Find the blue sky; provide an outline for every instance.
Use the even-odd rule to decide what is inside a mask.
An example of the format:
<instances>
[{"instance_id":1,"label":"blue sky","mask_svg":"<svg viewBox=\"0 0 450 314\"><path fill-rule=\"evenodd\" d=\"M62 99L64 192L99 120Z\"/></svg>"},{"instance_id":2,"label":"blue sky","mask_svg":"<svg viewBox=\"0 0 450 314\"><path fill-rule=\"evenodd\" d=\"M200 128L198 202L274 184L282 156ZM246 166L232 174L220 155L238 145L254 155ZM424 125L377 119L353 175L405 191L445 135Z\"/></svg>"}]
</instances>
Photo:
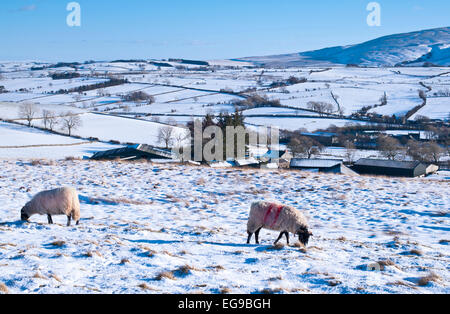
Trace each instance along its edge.
<instances>
[{"instance_id":1,"label":"blue sky","mask_svg":"<svg viewBox=\"0 0 450 314\"><path fill-rule=\"evenodd\" d=\"M0 33L2 40L0 52L0 60L82 61L87 60L107 60L123 58L162 58L179 57L197 59L215 59L299 52L332 46L358 43L386 35L431 28L449 26L450 0L407 1L379 0L382 10L381 27L369 27L365 21L369 12L365 9L370 0L317 0L313 1L293 0L163 0L77 0L81 7L81 27L69 28L66 23L68 0L15 0L11 1L0 1Z\"/></svg>"}]
</instances>

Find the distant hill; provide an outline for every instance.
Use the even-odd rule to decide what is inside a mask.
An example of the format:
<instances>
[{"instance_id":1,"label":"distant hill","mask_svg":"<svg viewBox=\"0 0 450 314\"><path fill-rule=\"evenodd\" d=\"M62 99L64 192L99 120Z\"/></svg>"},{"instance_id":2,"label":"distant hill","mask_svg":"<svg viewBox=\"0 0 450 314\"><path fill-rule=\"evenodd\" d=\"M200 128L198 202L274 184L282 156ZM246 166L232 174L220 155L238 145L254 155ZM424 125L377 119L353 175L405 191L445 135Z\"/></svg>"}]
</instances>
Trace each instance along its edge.
<instances>
[{"instance_id":1,"label":"distant hill","mask_svg":"<svg viewBox=\"0 0 450 314\"><path fill-rule=\"evenodd\" d=\"M342 65L375 66L377 67L402 65L407 66L425 66L429 65L450 66L450 27L440 28L387 36L359 44L347 46L341 46L312 51L291 54L243 58L238 60L254 63L258 65L275 66L319 66L334 65L338 64Z\"/></svg>"}]
</instances>

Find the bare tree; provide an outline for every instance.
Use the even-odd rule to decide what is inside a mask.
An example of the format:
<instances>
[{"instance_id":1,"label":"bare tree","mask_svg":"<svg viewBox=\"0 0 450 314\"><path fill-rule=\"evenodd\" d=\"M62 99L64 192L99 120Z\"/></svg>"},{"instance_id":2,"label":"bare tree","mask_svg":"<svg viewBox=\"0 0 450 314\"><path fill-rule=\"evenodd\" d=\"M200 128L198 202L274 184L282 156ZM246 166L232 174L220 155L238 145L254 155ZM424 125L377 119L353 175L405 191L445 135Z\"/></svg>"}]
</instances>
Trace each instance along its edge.
<instances>
[{"instance_id":1,"label":"bare tree","mask_svg":"<svg viewBox=\"0 0 450 314\"><path fill-rule=\"evenodd\" d=\"M443 148L435 142L428 142L422 143L412 140L407 143L407 155L411 157L414 160L425 162L430 162L439 163L446 153L445 149Z\"/></svg>"},{"instance_id":2,"label":"bare tree","mask_svg":"<svg viewBox=\"0 0 450 314\"><path fill-rule=\"evenodd\" d=\"M52 114L51 111L45 109L43 110L42 111L42 117L45 130L46 128L47 130L48 122L48 121Z\"/></svg>"},{"instance_id":3,"label":"bare tree","mask_svg":"<svg viewBox=\"0 0 450 314\"><path fill-rule=\"evenodd\" d=\"M46 129L50 129L48 130L53 131L58 122L57 119L56 113L55 112L44 109L42 112L42 117L45 130Z\"/></svg>"},{"instance_id":4,"label":"bare tree","mask_svg":"<svg viewBox=\"0 0 450 314\"><path fill-rule=\"evenodd\" d=\"M158 132L158 143L164 144L166 149L168 149L171 144L172 146L173 140L173 134L174 130L173 127L169 126L164 126L166 127L161 127Z\"/></svg>"},{"instance_id":5,"label":"bare tree","mask_svg":"<svg viewBox=\"0 0 450 314\"><path fill-rule=\"evenodd\" d=\"M189 129L187 129L181 132L177 132L174 137L174 146L177 157L179 157L182 162L186 161L185 158L184 154L186 150L186 146L190 145L191 144L187 142L191 137L191 133Z\"/></svg>"},{"instance_id":6,"label":"bare tree","mask_svg":"<svg viewBox=\"0 0 450 314\"><path fill-rule=\"evenodd\" d=\"M315 155L319 155L322 150L323 150L323 146L319 143L307 137L302 136L298 136L292 138L288 145L288 147L291 151L294 157L303 156L303 157L307 157L309 159L313 157Z\"/></svg>"},{"instance_id":7,"label":"bare tree","mask_svg":"<svg viewBox=\"0 0 450 314\"><path fill-rule=\"evenodd\" d=\"M355 146L353 142L349 141L346 141L345 144L346 151L345 156L348 162L350 163L354 163L355 161L356 153L357 151Z\"/></svg>"},{"instance_id":8,"label":"bare tree","mask_svg":"<svg viewBox=\"0 0 450 314\"><path fill-rule=\"evenodd\" d=\"M402 151L402 147L399 141L391 137L385 136L380 136L378 140L378 146L383 156L389 159L390 160L394 160L400 155Z\"/></svg>"},{"instance_id":9,"label":"bare tree","mask_svg":"<svg viewBox=\"0 0 450 314\"><path fill-rule=\"evenodd\" d=\"M37 110L34 104L30 103L23 103L19 108L19 117L26 120L28 122L28 126L31 127L33 121L37 113Z\"/></svg>"},{"instance_id":10,"label":"bare tree","mask_svg":"<svg viewBox=\"0 0 450 314\"><path fill-rule=\"evenodd\" d=\"M334 110L334 106L331 104L323 102L318 102L312 101L307 104L308 108L309 109L317 112L322 116L327 113L332 113Z\"/></svg>"},{"instance_id":11,"label":"bare tree","mask_svg":"<svg viewBox=\"0 0 450 314\"><path fill-rule=\"evenodd\" d=\"M82 121L79 115L73 114L75 113L68 111L65 115L61 120L62 125L62 129L67 131L69 136L73 135L72 134L72 131L77 129L82 126Z\"/></svg>"},{"instance_id":12,"label":"bare tree","mask_svg":"<svg viewBox=\"0 0 450 314\"><path fill-rule=\"evenodd\" d=\"M424 146L425 155L427 156L427 161L437 163L439 163L443 157L444 157L446 152L445 151L442 147L435 142L428 142L423 144Z\"/></svg>"},{"instance_id":13,"label":"bare tree","mask_svg":"<svg viewBox=\"0 0 450 314\"><path fill-rule=\"evenodd\" d=\"M386 92L384 92L384 94L380 99L380 106L386 106L388 103L388 98Z\"/></svg>"}]
</instances>

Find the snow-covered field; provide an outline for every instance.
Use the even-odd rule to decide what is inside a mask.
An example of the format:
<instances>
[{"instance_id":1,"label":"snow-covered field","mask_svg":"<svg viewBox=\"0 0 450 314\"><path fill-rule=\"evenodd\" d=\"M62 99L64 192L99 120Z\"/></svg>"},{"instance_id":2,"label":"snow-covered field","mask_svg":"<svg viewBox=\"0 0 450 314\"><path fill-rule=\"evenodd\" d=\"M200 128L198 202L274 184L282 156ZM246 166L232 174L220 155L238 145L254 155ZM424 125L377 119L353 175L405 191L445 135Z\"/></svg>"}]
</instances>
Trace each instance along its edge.
<instances>
[{"instance_id":1,"label":"snow-covered field","mask_svg":"<svg viewBox=\"0 0 450 314\"><path fill-rule=\"evenodd\" d=\"M36 159L63 159L71 157L80 158L92 156L95 152L118 148L122 146L98 142L91 142L50 133L37 129L31 128L21 125L0 122L0 158L15 160L19 158Z\"/></svg>"},{"instance_id":2,"label":"snow-covered field","mask_svg":"<svg viewBox=\"0 0 450 314\"><path fill-rule=\"evenodd\" d=\"M0 162L0 268L0 282L12 293L246 293L262 292L303 293L449 293L450 264L449 235L450 228L448 182L432 179L395 179L314 174L302 172L219 169L158 164L75 161L44 162L32 165L28 160L4 161ZM261 199L274 199L296 207L308 217L314 236L306 250L291 245L275 249L272 245L278 233L262 231L262 245L246 244L246 223L250 202ZM65 227L65 217L55 217L56 225L46 225L46 217L33 217L31 223L19 222L21 208L35 193L62 185L75 186L81 193L82 217L80 226ZM380 271L370 270L374 262L379 262ZM429 283L422 278L435 274Z\"/></svg>"},{"instance_id":3,"label":"snow-covered field","mask_svg":"<svg viewBox=\"0 0 450 314\"><path fill-rule=\"evenodd\" d=\"M305 120L294 117L288 121L284 118L277 119L276 115L299 114L315 117L317 113L304 111L310 102L325 102L334 106L334 113L338 113L338 108L348 117L365 107L369 113L401 117L422 103L418 90L426 92L428 99L427 105L410 118L425 116L434 119L448 120L450 111L448 103L449 97L437 97L450 91L450 77L448 68L443 67L429 68L420 67L414 68L397 67L387 68L358 68L335 65L331 67L269 68L264 69L248 68L249 64L235 61L219 61L210 63L212 67L200 71L198 66L174 62L165 62L172 67L156 67L150 62L99 62L77 66L77 70L81 77L73 79L52 80L49 75L56 72L74 72L74 68L47 68L43 70L31 71L32 63L0 63L0 68L3 72L0 78L0 84L6 92L0 93L0 101L14 103L31 102L44 106L67 106L94 111L132 114L136 117L152 114L174 115L174 120L185 121L175 116L205 115L209 113L217 114L227 111L234 111L233 103L254 92L273 100L279 100L283 108L259 108L251 110L252 114L275 114L275 121L254 117L247 120L249 124L286 126L290 130L304 126ZM119 78L127 79L128 83L104 88L94 89L80 93L54 94L58 91L105 82L104 74ZM122 96L137 91L144 92L154 97L155 102L149 106L147 103L124 101ZM311 131L326 128L333 124L340 126L347 124L346 120L336 121L315 119L312 123L306 122L306 128ZM305 82L283 87L273 87L272 84L285 81L292 76ZM380 106L382 97L387 94L387 105ZM226 92L245 93L238 96ZM43 66L37 62L34 66Z\"/></svg>"}]
</instances>

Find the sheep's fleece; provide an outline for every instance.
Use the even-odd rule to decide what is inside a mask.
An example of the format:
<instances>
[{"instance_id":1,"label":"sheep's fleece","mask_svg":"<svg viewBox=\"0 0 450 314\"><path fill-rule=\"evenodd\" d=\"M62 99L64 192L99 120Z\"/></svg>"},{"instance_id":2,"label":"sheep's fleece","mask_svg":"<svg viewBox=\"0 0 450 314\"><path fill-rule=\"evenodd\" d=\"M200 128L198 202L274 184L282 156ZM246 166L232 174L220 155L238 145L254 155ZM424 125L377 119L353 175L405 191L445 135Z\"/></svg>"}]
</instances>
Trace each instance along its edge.
<instances>
[{"instance_id":1,"label":"sheep's fleece","mask_svg":"<svg viewBox=\"0 0 450 314\"><path fill-rule=\"evenodd\" d=\"M78 222L80 219L80 206L78 194L75 189L66 187L64 188L60 188L48 191L44 191L39 193L29 202L25 206L22 210L22 213L24 213L29 217L36 214L43 215L61 215L70 216L73 220Z\"/></svg>"},{"instance_id":2,"label":"sheep's fleece","mask_svg":"<svg viewBox=\"0 0 450 314\"><path fill-rule=\"evenodd\" d=\"M296 234L302 228L308 228L308 224L306 219L302 213L295 208L277 203L264 201L262 202L256 202L251 205L250 215L247 226L248 232L255 233L260 228L276 231L287 231ZM267 213L270 208L281 207L282 207L278 217L275 209L268 214Z\"/></svg>"}]
</instances>

